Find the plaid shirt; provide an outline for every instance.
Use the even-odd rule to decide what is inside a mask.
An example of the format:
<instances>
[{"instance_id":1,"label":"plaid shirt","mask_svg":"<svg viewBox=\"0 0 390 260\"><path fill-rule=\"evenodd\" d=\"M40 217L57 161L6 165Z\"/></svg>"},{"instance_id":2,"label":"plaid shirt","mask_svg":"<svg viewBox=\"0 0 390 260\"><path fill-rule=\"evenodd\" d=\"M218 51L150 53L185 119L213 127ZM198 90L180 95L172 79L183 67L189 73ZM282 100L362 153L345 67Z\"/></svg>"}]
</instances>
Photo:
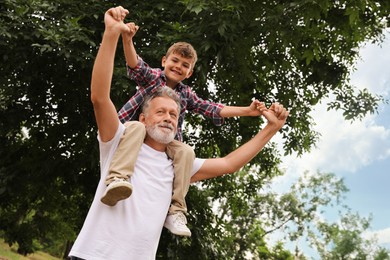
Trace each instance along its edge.
<instances>
[{"instance_id":1,"label":"plaid shirt","mask_svg":"<svg viewBox=\"0 0 390 260\"><path fill-rule=\"evenodd\" d=\"M135 81L138 86L136 94L122 107L118 113L119 118L122 123L133 120L138 120L139 110L144 100L145 96L155 91L159 87L166 86L166 80L164 72L160 69L150 68L148 64L143 61L141 57L138 57L138 65L133 69L127 66L129 78ZM176 87L175 90L179 96L181 101L181 109L178 124L176 139L182 142L182 126L184 121L186 110L203 115L212 119L214 124L218 126L222 125L224 120L220 115L220 112L224 105L201 99L192 91L190 87L180 82Z\"/></svg>"}]
</instances>

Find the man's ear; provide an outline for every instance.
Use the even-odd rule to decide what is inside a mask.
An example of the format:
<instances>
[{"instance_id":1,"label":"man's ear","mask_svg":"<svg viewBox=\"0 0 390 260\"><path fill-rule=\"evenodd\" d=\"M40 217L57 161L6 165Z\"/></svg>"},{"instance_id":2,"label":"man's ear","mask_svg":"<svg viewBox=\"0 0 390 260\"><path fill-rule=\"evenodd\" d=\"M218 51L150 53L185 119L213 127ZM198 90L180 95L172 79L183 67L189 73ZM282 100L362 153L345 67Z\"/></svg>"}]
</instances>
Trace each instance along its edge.
<instances>
[{"instance_id":1,"label":"man's ear","mask_svg":"<svg viewBox=\"0 0 390 260\"><path fill-rule=\"evenodd\" d=\"M144 113L140 113L139 118L139 122L143 123L144 125L145 123L145 114Z\"/></svg>"}]
</instances>

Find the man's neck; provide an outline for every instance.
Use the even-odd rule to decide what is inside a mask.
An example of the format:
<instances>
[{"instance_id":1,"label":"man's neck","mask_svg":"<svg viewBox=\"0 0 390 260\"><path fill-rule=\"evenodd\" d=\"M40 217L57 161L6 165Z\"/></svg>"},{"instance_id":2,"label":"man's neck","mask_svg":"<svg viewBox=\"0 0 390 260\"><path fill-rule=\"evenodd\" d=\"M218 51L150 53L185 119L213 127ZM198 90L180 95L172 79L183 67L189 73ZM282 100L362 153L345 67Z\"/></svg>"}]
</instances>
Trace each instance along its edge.
<instances>
[{"instance_id":1,"label":"man's neck","mask_svg":"<svg viewBox=\"0 0 390 260\"><path fill-rule=\"evenodd\" d=\"M145 145L146 143L147 145L155 150L162 152L165 152L167 147L167 144L164 144L157 142L153 139L148 136L147 135L144 141Z\"/></svg>"}]
</instances>

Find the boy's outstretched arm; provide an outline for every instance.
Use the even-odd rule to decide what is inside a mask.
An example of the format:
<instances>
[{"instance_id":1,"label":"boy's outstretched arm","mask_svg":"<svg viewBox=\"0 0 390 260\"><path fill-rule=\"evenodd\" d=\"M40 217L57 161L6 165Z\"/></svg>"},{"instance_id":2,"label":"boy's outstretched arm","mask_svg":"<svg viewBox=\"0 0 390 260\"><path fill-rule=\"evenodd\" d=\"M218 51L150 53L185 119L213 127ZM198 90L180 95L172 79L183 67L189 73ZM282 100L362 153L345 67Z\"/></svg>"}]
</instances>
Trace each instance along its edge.
<instances>
[{"instance_id":1,"label":"boy's outstretched arm","mask_svg":"<svg viewBox=\"0 0 390 260\"><path fill-rule=\"evenodd\" d=\"M126 62L129 67L133 69L137 66L138 60L136 51L134 46L133 39L134 35L135 35L139 28L138 26L133 23L127 23L126 26L127 26L129 30L127 32L123 33L122 34L122 39L124 51Z\"/></svg>"},{"instance_id":2,"label":"boy's outstretched arm","mask_svg":"<svg viewBox=\"0 0 390 260\"><path fill-rule=\"evenodd\" d=\"M111 140L114 136L118 127L119 123L116 109L110 98L110 90L113 72L115 54L119 37L122 32L128 31L128 27L123 22L123 20L128 13L128 11L121 7L116 7L108 10L105 14L104 20L105 24L105 29L102 41L96 57L92 73L91 88L91 100L93 104L95 116L99 131L100 138L104 142Z\"/></svg>"},{"instance_id":3,"label":"boy's outstretched arm","mask_svg":"<svg viewBox=\"0 0 390 260\"><path fill-rule=\"evenodd\" d=\"M249 106L245 107L233 106L224 106L220 112L220 116L225 118L226 117L246 116L260 116L261 114L260 110L261 111L260 107L264 107L264 103L259 101L257 99L253 101L252 102Z\"/></svg>"},{"instance_id":4,"label":"boy's outstretched arm","mask_svg":"<svg viewBox=\"0 0 390 260\"><path fill-rule=\"evenodd\" d=\"M270 109L262 108L260 112L268 121L267 125L261 130L249 141L224 157L222 158L207 159L197 173L191 177L191 182L193 182L208 179L224 175L229 173L233 173L237 171L255 157L271 139L284 125L289 114L289 112L281 105L276 103L272 105Z\"/></svg>"}]
</instances>

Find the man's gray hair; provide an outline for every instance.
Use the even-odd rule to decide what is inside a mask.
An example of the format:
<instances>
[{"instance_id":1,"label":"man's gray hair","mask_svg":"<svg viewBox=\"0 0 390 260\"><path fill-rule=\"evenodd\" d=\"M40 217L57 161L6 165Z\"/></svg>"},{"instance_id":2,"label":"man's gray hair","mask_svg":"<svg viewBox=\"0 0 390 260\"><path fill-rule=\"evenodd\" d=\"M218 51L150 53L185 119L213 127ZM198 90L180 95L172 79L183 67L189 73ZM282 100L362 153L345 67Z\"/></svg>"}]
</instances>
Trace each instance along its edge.
<instances>
[{"instance_id":1,"label":"man's gray hair","mask_svg":"<svg viewBox=\"0 0 390 260\"><path fill-rule=\"evenodd\" d=\"M178 106L178 113L180 113L181 108L181 104L180 99L178 95L174 90L169 87L159 87L151 94L146 96L146 97L142 105L142 110L141 108L142 113L145 113L147 110L151 101L152 100L157 97L166 97L170 98L175 101Z\"/></svg>"}]
</instances>

